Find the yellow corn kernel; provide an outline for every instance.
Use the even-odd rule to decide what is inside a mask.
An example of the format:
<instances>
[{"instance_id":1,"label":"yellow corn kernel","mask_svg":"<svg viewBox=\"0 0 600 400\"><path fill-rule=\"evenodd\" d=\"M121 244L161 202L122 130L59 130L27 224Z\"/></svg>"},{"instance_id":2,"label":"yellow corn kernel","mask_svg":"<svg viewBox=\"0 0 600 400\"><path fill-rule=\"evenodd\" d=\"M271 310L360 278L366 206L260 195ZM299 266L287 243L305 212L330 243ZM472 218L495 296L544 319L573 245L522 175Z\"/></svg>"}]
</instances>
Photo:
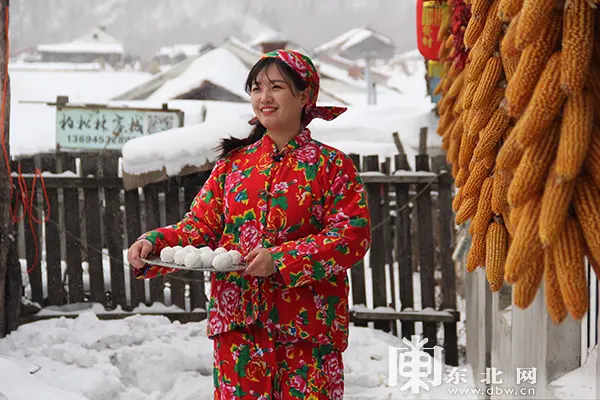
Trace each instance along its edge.
<instances>
[{"instance_id":1,"label":"yellow corn kernel","mask_svg":"<svg viewBox=\"0 0 600 400\"><path fill-rule=\"evenodd\" d=\"M461 191L459 190L455 195L452 203L452 207L454 212L457 212L460 208L461 203L463 199L463 197Z\"/></svg>"},{"instance_id":2,"label":"yellow corn kernel","mask_svg":"<svg viewBox=\"0 0 600 400\"><path fill-rule=\"evenodd\" d=\"M457 225L461 225L468 220L474 216L477 210L477 206L478 198L476 197L471 197L469 198L465 197L461 202L459 211L455 214L455 222Z\"/></svg>"},{"instance_id":3,"label":"yellow corn kernel","mask_svg":"<svg viewBox=\"0 0 600 400\"><path fill-rule=\"evenodd\" d=\"M543 248L539 238L539 227L540 213L541 209L539 196L535 196L519 211L518 218L518 224L513 224L516 228L514 237L508 251L505 269L505 281L510 284L516 283L527 271L531 264L531 261L539 258L543 252Z\"/></svg>"},{"instance_id":4,"label":"yellow corn kernel","mask_svg":"<svg viewBox=\"0 0 600 400\"><path fill-rule=\"evenodd\" d=\"M543 254L537 259L530 261L530 265L526 270L522 277L515 283L513 291L513 303L517 308L525 309L529 307L537 295L544 272L544 264L542 258Z\"/></svg>"},{"instance_id":5,"label":"yellow corn kernel","mask_svg":"<svg viewBox=\"0 0 600 400\"><path fill-rule=\"evenodd\" d=\"M491 202L493 185L493 177L487 177L484 182L481 189L481 193L479 197L476 214L474 215L469 228L469 234L485 234L493 215L491 206Z\"/></svg>"},{"instance_id":6,"label":"yellow corn kernel","mask_svg":"<svg viewBox=\"0 0 600 400\"><path fill-rule=\"evenodd\" d=\"M516 233L516 229L520 220L520 218L525 208L524 206L520 207L512 208L510 210L509 219L510 217L509 223L513 228L514 233Z\"/></svg>"},{"instance_id":7,"label":"yellow corn kernel","mask_svg":"<svg viewBox=\"0 0 600 400\"><path fill-rule=\"evenodd\" d=\"M538 142L540 138L546 131L554 120L558 115L566 99L564 92L559 88L559 72L561 53L557 52L552 55L540 77L540 79L534 90L533 95L524 113L515 126L513 134L516 135L517 140L522 146L527 147Z\"/></svg>"},{"instance_id":8,"label":"yellow corn kernel","mask_svg":"<svg viewBox=\"0 0 600 400\"><path fill-rule=\"evenodd\" d=\"M472 272L485 263L486 253L486 245L485 234L480 234L478 235L473 235L471 239L471 246L468 253L467 258L466 269L468 273Z\"/></svg>"},{"instance_id":9,"label":"yellow corn kernel","mask_svg":"<svg viewBox=\"0 0 600 400\"><path fill-rule=\"evenodd\" d=\"M544 280L545 296L547 312L554 324L561 324L567 316L568 312L564 303L558 280L555 263L552 254L552 248L550 247L544 251Z\"/></svg>"},{"instance_id":10,"label":"yellow corn kernel","mask_svg":"<svg viewBox=\"0 0 600 400\"><path fill-rule=\"evenodd\" d=\"M473 98L472 106L476 108L483 107L491 97L497 85L503 70L502 67L502 59L498 56L489 57Z\"/></svg>"},{"instance_id":11,"label":"yellow corn kernel","mask_svg":"<svg viewBox=\"0 0 600 400\"><path fill-rule=\"evenodd\" d=\"M597 187L600 187L600 129L595 127L593 132L591 138L585 160L584 164L586 172L590 175L591 179L593 180Z\"/></svg>"},{"instance_id":12,"label":"yellow corn kernel","mask_svg":"<svg viewBox=\"0 0 600 400\"><path fill-rule=\"evenodd\" d=\"M465 130L462 136L462 140L460 146L459 158L458 158L460 168L467 168L472 159L473 153L477 143L478 139L478 135L469 135Z\"/></svg>"},{"instance_id":13,"label":"yellow corn kernel","mask_svg":"<svg viewBox=\"0 0 600 400\"><path fill-rule=\"evenodd\" d=\"M518 15L523 5L523 0L500 0L498 10L498 16L502 22L506 22L510 21Z\"/></svg>"},{"instance_id":14,"label":"yellow corn kernel","mask_svg":"<svg viewBox=\"0 0 600 400\"><path fill-rule=\"evenodd\" d=\"M451 139L456 140L461 138L464 131L464 114L461 113L455 121L455 124L451 132Z\"/></svg>"},{"instance_id":15,"label":"yellow corn kernel","mask_svg":"<svg viewBox=\"0 0 600 400\"><path fill-rule=\"evenodd\" d=\"M560 232L567 218L575 187L576 180L566 181L559 180L553 166L551 170L545 184L544 191L541 202L541 209L539 225L539 238L544 246L551 245Z\"/></svg>"},{"instance_id":16,"label":"yellow corn kernel","mask_svg":"<svg viewBox=\"0 0 600 400\"><path fill-rule=\"evenodd\" d=\"M450 90L448 91L447 96L452 97L458 97L459 94L463 86L465 79L465 73L461 73L456 76L456 77L454 81L451 86Z\"/></svg>"},{"instance_id":17,"label":"yellow corn kernel","mask_svg":"<svg viewBox=\"0 0 600 400\"><path fill-rule=\"evenodd\" d=\"M521 50L517 49L515 44L517 29L520 17L520 14L516 14L518 15L509 23L508 27L501 40L500 47L500 52L503 57L509 57L521 54Z\"/></svg>"},{"instance_id":18,"label":"yellow corn kernel","mask_svg":"<svg viewBox=\"0 0 600 400\"><path fill-rule=\"evenodd\" d=\"M520 13L520 20L517 28L516 39L515 43L517 48L523 50L526 46L535 42L541 31L549 22L553 10L555 6L555 0L524 0Z\"/></svg>"},{"instance_id":19,"label":"yellow corn kernel","mask_svg":"<svg viewBox=\"0 0 600 400\"><path fill-rule=\"evenodd\" d=\"M449 76L451 75L446 74L446 78L444 85L442 89L442 95L446 96L446 97L451 98L449 95L448 97L447 94L455 80L455 77Z\"/></svg>"},{"instance_id":20,"label":"yellow corn kernel","mask_svg":"<svg viewBox=\"0 0 600 400\"><path fill-rule=\"evenodd\" d=\"M455 102L453 109L452 107L452 112L456 115L463 115L463 111L464 93L465 91L463 87L463 90L461 90L459 95Z\"/></svg>"},{"instance_id":21,"label":"yellow corn kernel","mask_svg":"<svg viewBox=\"0 0 600 400\"><path fill-rule=\"evenodd\" d=\"M497 169L501 171L512 172L517 167L524 152L524 148L517 140L516 136L513 131L508 137L501 147L498 153L496 161Z\"/></svg>"},{"instance_id":22,"label":"yellow corn kernel","mask_svg":"<svg viewBox=\"0 0 600 400\"><path fill-rule=\"evenodd\" d=\"M573 198L573 202L577 219L582 230L588 252L591 259L600 261L600 191L588 175L582 175L577 180L575 191Z\"/></svg>"},{"instance_id":23,"label":"yellow corn kernel","mask_svg":"<svg viewBox=\"0 0 600 400\"><path fill-rule=\"evenodd\" d=\"M451 163L452 167L452 176L455 177L456 177L459 171L459 168L458 163Z\"/></svg>"},{"instance_id":24,"label":"yellow corn kernel","mask_svg":"<svg viewBox=\"0 0 600 400\"><path fill-rule=\"evenodd\" d=\"M580 228L575 218L568 216L557 238L556 242L552 247L553 258L556 268L557 277L564 302L568 311L575 320L579 320L584 317L588 310L589 305L588 290L588 286L585 273L585 260L584 239Z\"/></svg>"},{"instance_id":25,"label":"yellow corn kernel","mask_svg":"<svg viewBox=\"0 0 600 400\"><path fill-rule=\"evenodd\" d=\"M473 50L475 51L472 56L471 63L467 77L468 81L473 81L478 80L482 73L488 60L493 54L497 50L501 33L503 28L503 24L497 16L498 4L498 0L493 0L486 18L486 23L482 33Z\"/></svg>"},{"instance_id":26,"label":"yellow corn kernel","mask_svg":"<svg viewBox=\"0 0 600 400\"><path fill-rule=\"evenodd\" d=\"M594 10L590 5L587 0L570 0L566 2L564 13L564 27L562 41L562 52L560 76L560 87L568 94L573 94L582 90L588 77L594 45Z\"/></svg>"},{"instance_id":27,"label":"yellow corn kernel","mask_svg":"<svg viewBox=\"0 0 600 400\"><path fill-rule=\"evenodd\" d=\"M486 103L481 108L473 108L472 111L473 112L470 123L468 126L468 134L479 134L480 131L484 129L490 120L504 98L505 88L501 87L497 87Z\"/></svg>"},{"instance_id":28,"label":"yellow corn kernel","mask_svg":"<svg viewBox=\"0 0 600 400\"><path fill-rule=\"evenodd\" d=\"M469 110L471 108L475 92L476 92L478 85L479 80L475 80L475 81L468 82L465 88L465 92L463 100L463 107L465 110Z\"/></svg>"},{"instance_id":29,"label":"yellow corn kernel","mask_svg":"<svg viewBox=\"0 0 600 400\"><path fill-rule=\"evenodd\" d=\"M481 35L485 26L486 19L484 17L472 14L465 31L464 38L463 37L464 45L468 48L473 48L477 41Z\"/></svg>"},{"instance_id":30,"label":"yellow corn kernel","mask_svg":"<svg viewBox=\"0 0 600 400\"><path fill-rule=\"evenodd\" d=\"M437 85L434 90L433 94L437 96L437 95L441 94L443 88L445 83L446 77L444 77L446 76L442 77Z\"/></svg>"},{"instance_id":31,"label":"yellow corn kernel","mask_svg":"<svg viewBox=\"0 0 600 400\"><path fill-rule=\"evenodd\" d=\"M540 144L526 148L516 169L508 191L508 201L511 207L517 207L523 204L533 196L539 193L543 190L545 182L548 176L550 166L556 155L559 138L559 125L557 121L540 140Z\"/></svg>"},{"instance_id":32,"label":"yellow corn kernel","mask_svg":"<svg viewBox=\"0 0 600 400\"><path fill-rule=\"evenodd\" d=\"M470 173L468 169L469 168L460 168L455 180L455 185L458 189L459 188L463 187L466 182L468 178Z\"/></svg>"},{"instance_id":33,"label":"yellow corn kernel","mask_svg":"<svg viewBox=\"0 0 600 400\"><path fill-rule=\"evenodd\" d=\"M503 274L504 276L504 269L508 247L508 233L505 226L496 220L490 223L486 233L486 262L485 260L486 277L489 285L492 292L498 292L504 283Z\"/></svg>"},{"instance_id":34,"label":"yellow corn kernel","mask_svg":"<svg viewBox=\"0 0 600 400\"><path fill-rule=\"evenodd\" d=\"M521 54L519 53L513 54L509 54L501 53L501 57L505 76L507 82L510 82L514 75L518 67L519 62Z\"/></svg>"},{"instance_id":35,"label":"yellow corn kernel","mask_svg":"<svg viewBox=\"0 0 600 400\"><path fill-rule=\"evenodd\" d=\"M580 172L586 157L592 133L594 112L591 94L587 91L582 91L569 96L565 104L560 131L560 142L559 140L556 162L556 170L558 178L568 180L574 179Z\"/></svg>"},{"instance_id":36,"label":"yellow corn kernel","mask_svg":"<svg viewBox=\"0 0 600 400\"><path fill-rule=\"evenodd\" d=\"M514 235L514 228L511 224L510 220L509 211L504 212L506 213L501 214L501 217L506 228L509 236L509 245L510 247L510 242L512 238Z\"/></svg>"},{"instance_id":37,"label":"yellow corn kernel","mask_svg":"<svg viewBox=\"0 0 600 400\"><path fill-rule=\"evenodd\" d=\"M447 154L447 161L454 166L454 165L458 166L458 158L460 147L460 140L454 140L450 139L450 147Z\"/></svg>"},{"instance_id":38,"label":"yellow corn kernel","mask_svg":"<svg viewBox=\"0 0 600 400\"><path fill-rule=\"evenodd\" d=\"M493 187L492 200L491 202L492 212L497 215L503 214L509 211L509 207L507 197L508 190L510 182L510 178L509 174L503 171L497 171L494 175Z\"/></svg>"},{"instance_id":39,"label":"yellow corn kernel","mask_svg":"<svg viewBox=\"0 0 600 400\"><path fill-rule=\"evenodd\" d=\"M558 44L562 27L562 15L557 9L552 13L550 22L546 24L535 42L525 48L521 54L519 60L515 73L509 81L506 91L506 97L508 105L508 109L511 116L517 117L521 115L530 99L547 62Z\"/></svg>"},{"instance_id":40,"label":"yellow corn kernel","mask_svg":"<svg viewBox=\"0 0 600 400\"><path fill-rule=\"evenodd\" d=\"M473 155L476 160L484 158L490 155L497 147L499 141L506 130L510 122L510 119L505 108L501 107L494 112L491 119L486 126L480 133L478 142L475 148Z\"/></svg>"},{"instance_id":41,"label":"yellow corn kernel","mask_svg":"<svg viewBox=\"0 0 600 400\"><path fill-rule=\"evenodd\" d=\"M488 0L472 0L471 7L471 14L483 17L485 17L488 11L490 1Z\"/></svg>"},{"instance_id":42,"label":"yellow corn kernel","mask_svg":"<svg viewBox=\"0 0 600 400\"><path fill-rule=\"evenodd\" d=\"M491 172L493 168L493 163L490 162L490 158L492 160L495 158L492 154L485 159L480 160L475 162L474 167L470 172L469 176L463 188L465 197L478 197L482 186L485 180L489 177Z\"/></svg>"}]
</instances>

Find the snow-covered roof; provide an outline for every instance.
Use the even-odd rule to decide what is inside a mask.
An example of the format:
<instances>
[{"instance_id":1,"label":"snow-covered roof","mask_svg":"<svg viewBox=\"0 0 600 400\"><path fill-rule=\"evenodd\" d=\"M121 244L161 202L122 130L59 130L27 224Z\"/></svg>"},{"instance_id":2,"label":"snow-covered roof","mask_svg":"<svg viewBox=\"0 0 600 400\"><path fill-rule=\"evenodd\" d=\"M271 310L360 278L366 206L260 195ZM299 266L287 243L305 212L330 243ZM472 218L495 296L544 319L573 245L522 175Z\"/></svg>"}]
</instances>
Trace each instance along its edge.
<instances>
[{"instance_id":1,"label":"snow-covered roof","mask_svg":"<svg viewBox=\"0 0 600 400\"><path fill-rule=\"evenodd\" d=\"M206 83L219 87L233 96L245 100L249 99L244 87L249 68L248 64L241 60L237 53L226 47L221 46L213 49L206 50L199 56L191 57L150 78L146 81L119 94L111 99L116 100L149 100L164 101L181 97L190 92L201 87Z\"/></svg>"},{"instance_id":2,"label":"snow-covered roof","mask_svg":"<svg viewBox=\"0 0 600 400\"><path fill-rule=\"evenodd\" d=\"M250 106L245 111L240 107L237 114L233 110L224 114L213 113L205 122L134 139L126 143L123 149L123 163L125 184L147 174L155 176L162 171L164 177L177 175L186 168L203 168L215 161L217 154L215 149L221 139L230 136L241 138L247 136L251 128L248 124L248 119L252 116ZM346 112L333 121L314 120L310 126L314 138L348 153L367 155L377 154L381 157L393 157L397 152L394 143L392 133L398 131L408 156L410 163L414 166L415 155L419 144L419 129L425 125L433 132L438 121L431 111L433 105L423 99L420 103L413 99L402 106L350 106ZM434 147L439 146L439 137L431 134L429 144Z\"/></svg>"},{"instance_id":3,"label":"snow-covered roof","mask_svg":"<svg viewBox=\"0 0 600 400\"><path fill-rule=\"evenodd\" d=\"M39 52L66 53L86 53L109 54L120 54L124 53L123 45L111 35L107 33L104 29L96 27L69 42L52 44L41 44L36 47Z\"/></svg>"},{"instance_id":4,"label":"snow-covered roof","mask_svg":"<svg viewBox=\"0 0 600 400\"><path fill-rule=\"evenodd\" d=\"M84 53L107 54L121 54L125 51L121 44L102 44L74 41L69 43L49 44L42 44L37 46L38 52L53 53Z\"/></svg>"},{"instance_id":5,"label":"snow-covered roof","mask_svg":"<svg viewBox=\"0 0 600 400\"><path fill-rule=\"evenodd\" d=\"M153 100L165 100L177 98L194 89L202 85L203 82L210 82L238 96L243 99L248 99L248 96L244 89L245 83L249 70L236 55L228 50L221 48L216 48L195 59L181 74L166 82L151 95L148 99Z\"/></svg>"},{"instance_id":6,"label":"snow-covered roof","mask_svg":"<svg viewBox=\"0 0 600 400\"><path fill-rule=\"evenodd\" d=\"M222 43L220 47L228 50L235 54L248 68L251 68L261 56L263 54L261 52L246 44L237 38L232 36L230 36Z\"/></svg>"},{"instance_id":7,"label":"snow-covered roof","mask_svg":"<svg viewBox=\"0 0 600 400\"><path fill-rule=\"evenodd\" d=\"M368 27L360 27L348 31L337 37L317 47L314 51L317 53L337 53L342 52L361 43L370 38L374 38L386 45L393 47L394 45L391 39L381 34L374 31Z\"/></svg>"},{"instance_id":8,"label":"snow-covered roof","mask_svg":"<svg viewBox=\"0 0 600 400\"><path fill-rule=\"evenodd\" d=\"M290 40L279 31L271 30L267 30L260 33L253 38L249 43L252 46L257 46L263 43L276 42L286 42Z\"/></svg>"},{"instance_id":9,"label":"snow-covered roof","mask_svg":"<svg viewBox=\"0 0 600 400\"><path fill-rule=\"evenodd\" d=\"M191 57L200 55L203 49L207 45L201 44L177 44L170 46L164 46L159 49L155 55L160 56L175 57L181 54L185 55L187 57Z\"/></svg>"}]
</instances>

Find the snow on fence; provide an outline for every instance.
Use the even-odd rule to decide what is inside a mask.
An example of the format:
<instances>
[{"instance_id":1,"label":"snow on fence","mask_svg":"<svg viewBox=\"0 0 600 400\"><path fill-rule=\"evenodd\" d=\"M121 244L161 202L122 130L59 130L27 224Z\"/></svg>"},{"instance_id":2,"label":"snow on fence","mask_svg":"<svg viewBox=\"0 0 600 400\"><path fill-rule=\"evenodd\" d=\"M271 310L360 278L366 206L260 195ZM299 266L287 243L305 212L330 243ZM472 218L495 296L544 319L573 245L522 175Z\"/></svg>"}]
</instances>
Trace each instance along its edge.
<instances>
[{"instance_id":1,"label":"snow on fence","mask_svg":"<svg viewBox=\"0 0 600 400\"><path fill-rule=\"evenodd\" d=\"M136 312L156 313L184 321L206 319L207 284L208 273L181 271L164 277L145 281L134 279L124 260L124 250L144 231L178 221L185 213L210 171L195 172L132 190L124 190L122 180L118 175L119 157L110 153L94 154L58 153L21 161L25 183L30 189L33 182L32 172L38 167L47 173L44 178L50 213L38 183L34 207L39 221L47 216L49 221L34 225L35 235L28 224L20 224L18 239L19 255L28 279L26 293L30 301L40 306L24 313L22 322L62 315L76 315L82 304L105 313L98 317L113 318ZM424 154L416 156L417 171L409 171L406 155L396 155L393 172L390 158L381 163L377 156L350 155L359 169L366 185L372 220L373 244L365 259L349 271L351 286L351 318L356 325L369 326L409 337L418 332L428 339L428 348L439 344L441 332L447 365L458 365L457 324L460 315L457 310L456 277L452 260L453 246L452 180L442 156L431 159Z\"/></svg>"}]
</instances>

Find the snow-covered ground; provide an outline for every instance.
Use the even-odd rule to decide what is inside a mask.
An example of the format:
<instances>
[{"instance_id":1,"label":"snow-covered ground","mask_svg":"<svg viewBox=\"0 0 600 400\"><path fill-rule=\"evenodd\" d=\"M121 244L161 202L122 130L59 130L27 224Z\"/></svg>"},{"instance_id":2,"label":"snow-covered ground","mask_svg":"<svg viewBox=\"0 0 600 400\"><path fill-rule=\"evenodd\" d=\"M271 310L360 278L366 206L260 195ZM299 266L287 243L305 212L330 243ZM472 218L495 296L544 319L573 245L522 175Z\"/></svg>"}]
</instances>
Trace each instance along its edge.
<instances>
[{"instance_id":1,"label":"snow-covered ground","mask_svg":"<svg viewBox=\"0 0 600 400\"><path fill-rule=\"evenodd\" d=\"M169 322L166 317L137 315L122 320L100 321L92 311L83 313L76 319L53 319L25 325L0 342L0 391L11 400L79 399L104 400L199 400L212 398L212 341L206 337L206 322L182 324ZM349 348L344 354L346 390L347 399L442 398L453 384L437 387L419 397L412 397L410 391L400 390L405 381L400 380L396 387L388 387L388 372L389 346L406 347L398 337L368 328L351 327ZM23 370L28 364L42 368L32 376L14 369L18 366ZM62 396L58 389L75 394L71 397ZM471 380L458 387L474 386ZM15 364L16 359L21 365Z\"/></svg>"}]
</instances>

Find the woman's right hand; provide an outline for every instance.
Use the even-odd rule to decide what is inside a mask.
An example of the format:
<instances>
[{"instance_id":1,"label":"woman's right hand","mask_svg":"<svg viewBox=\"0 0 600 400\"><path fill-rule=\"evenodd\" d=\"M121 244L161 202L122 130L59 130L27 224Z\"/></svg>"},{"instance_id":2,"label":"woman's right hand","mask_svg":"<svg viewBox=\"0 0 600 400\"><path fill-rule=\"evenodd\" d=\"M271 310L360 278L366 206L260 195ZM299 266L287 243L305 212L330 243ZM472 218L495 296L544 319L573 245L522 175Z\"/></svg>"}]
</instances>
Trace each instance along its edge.
<instances>
[{"instance_id":1,"label":"woman's right hand","mask_svg":"<svg viewBox=\"0 0 600 400\"><path fill-rule=\"evenodd\" d=\"M128 250L127 257L128 262L132 267L136 269L140 269L144 268L145 264L140 258L146 258L151 252L153 248L153 244L149 240L145 239L141 239L132 244Z\"/></svg>"}]
</instances>

